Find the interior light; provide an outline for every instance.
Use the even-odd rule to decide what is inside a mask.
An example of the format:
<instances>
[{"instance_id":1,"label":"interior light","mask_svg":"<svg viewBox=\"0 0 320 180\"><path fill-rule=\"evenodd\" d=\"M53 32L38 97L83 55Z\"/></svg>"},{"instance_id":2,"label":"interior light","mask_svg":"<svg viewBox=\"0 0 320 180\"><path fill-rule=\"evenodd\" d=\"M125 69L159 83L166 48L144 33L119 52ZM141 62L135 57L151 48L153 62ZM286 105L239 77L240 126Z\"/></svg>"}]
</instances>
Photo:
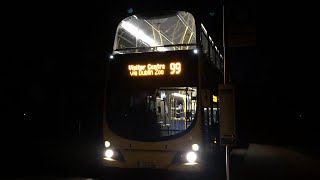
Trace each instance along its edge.
<instances>
[{"instance_id":1,"label":"interior light","mask_svg":"<svg viewBox=\"0 0 320 180\"><path fill-rule=\"evenodd\" d=\"M137 27L130 23L125 21L124 20L121 24L122 27L128 32L132 35L144 42L150 46L156 47L154 46L160 46L154 40L147 35L141 30ZM158 51L167 51L167 48L161 47L157 47Z\"/></svg>"},{"instance_id":2,"label":"interior light","mask_svg":"<svg viewBox=\"0 0 320 180\"><path fill-rule=\"evenodd\" d=\"M186 95L185 95L178 93L172 93L173 96L178 97L186 98ZM188 95L188 99L191 99L190 95L189 97Z\"/></svg>"}]
</instances>

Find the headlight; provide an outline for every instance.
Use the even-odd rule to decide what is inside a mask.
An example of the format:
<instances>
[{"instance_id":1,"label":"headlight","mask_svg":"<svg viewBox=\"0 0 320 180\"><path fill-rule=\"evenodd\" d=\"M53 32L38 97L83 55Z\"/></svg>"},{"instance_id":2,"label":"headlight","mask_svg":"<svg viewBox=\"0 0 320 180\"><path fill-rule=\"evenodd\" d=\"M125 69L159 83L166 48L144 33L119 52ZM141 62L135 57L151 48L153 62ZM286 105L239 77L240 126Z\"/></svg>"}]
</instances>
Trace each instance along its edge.
<instances>
[{"instance_id":1,"label":"headlight","mask_svg":"<svg viewBox=\"0 0 320 180\"><path fill-rule=\"evenodd\" d=\"M198 144L193 144L192 146L192 150L197 151L199 150L199 148Z\"/></svg>"},{"instance_id":2,"label":"headlight","mask_svg":"<svg viewBox=\"0 0 320 180\"><path fill-rule=\"evenodd\" d=\"M105 153L105 155L107 158L111 158L112 157L114 153L113 150L109 149L107 149Z\"/></svg>"},{"instance_id":3,"label":"headlight","mask_svg":"<svg viewBox=\"0 0 320 180\"><path fill-rule=\"evenodd\" d=\"M109 141L105 141L105 146L106 148L110 147L111 143Z\"/></svg>"},{"instance_id":4,"label":"headlight","mask_svg":"<svg viewBox=\"0 0 320 180\"><path fill-rule=\"evenodd\" d=\"M177 152L172 162L172 164L177 164L182 165L180 164L187 165L193 165L198 164L197 161L198 158L196 152L192 151L188 151L190 152Z\"/></svg>"},{"instance_id":5,"label":"headlight","mask_svg":"<svg viewBox=\"0 0 320 180\"><path fill-rule=\"evenodd\" d=\"M119 151L121 150L115 149L107 149L104 153L104 157L105 155L104 159L110 161L124 161L124 158L121 152Z\"/></svg>"},{"instance_id":6,"label":"headlight","mask_svg":"<svg viewBox=\"0 0 320 180\"><path fill-rule=\"evenodd\" d=\"M197 154L196 153L191 151L192 152L188 152L186 156L186 160L187 159L189 163L191 163L195 162L197 158Z\"/></svg>"}]
</instances>

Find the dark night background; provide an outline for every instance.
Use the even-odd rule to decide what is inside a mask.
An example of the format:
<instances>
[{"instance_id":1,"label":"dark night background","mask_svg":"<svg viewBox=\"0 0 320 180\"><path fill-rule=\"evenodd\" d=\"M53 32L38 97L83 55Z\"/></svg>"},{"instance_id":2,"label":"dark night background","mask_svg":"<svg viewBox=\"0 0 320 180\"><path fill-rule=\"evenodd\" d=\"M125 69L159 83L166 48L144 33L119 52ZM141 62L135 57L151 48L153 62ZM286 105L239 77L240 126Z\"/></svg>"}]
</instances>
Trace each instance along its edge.
<instances>
[{"instance_id":1,"label":"dark night background","mask_svg":"<svg viewBox=\"0 0 320 180\"><path fill-rule=\"evenodd\" d=\"M25 153L30 153L34 156L39 150L49 147L56 147L66 142L93 141L98 144L101 139L102 98L105 78L105 56L112 51L113 40L117 24L128 14L127 9L131 7L135 12L153 8L175 9L179 7L183 10L191 8L200 12L204 17L204 24L209 32L216 31L210 35L222 46L222 39L217 37L222 33L221 20L221 9L213 8L217 1L201 1L180 6L184 1L173 4L169 2L153 2L153 5L137 4L133 1L106 1L70 2L45 1L41 2L27 2L13 3L3 6L4 12L2 26L5 50L2 55L1 70L4 75L1 84L1 101L3 106L1 110L1 128L2 138L5 143L2 147L9 162L18 160ZM318 149L316 120L311 103L315 92L308 81L309 75L302 57L297 60L290 59L298 48L285 52L289 56L283 55L281 45L285 40L281 39L281 29L277 29L270 23L268 18L256 17L256 2L252 0L242 0L240 1L227 1L226 12L226 22L227 56L232 82L236 85L237 103L237 117L239 142L243 144L252 142L259 143L276 144L286 146L313 147L308 149L313 152ZM256 36L256 21L266 24L259 28L259 57L258 54ZM217 26L221 29L214 30ZM212 11L216 13L211 16Z\"/></svg>"}]
</instances>

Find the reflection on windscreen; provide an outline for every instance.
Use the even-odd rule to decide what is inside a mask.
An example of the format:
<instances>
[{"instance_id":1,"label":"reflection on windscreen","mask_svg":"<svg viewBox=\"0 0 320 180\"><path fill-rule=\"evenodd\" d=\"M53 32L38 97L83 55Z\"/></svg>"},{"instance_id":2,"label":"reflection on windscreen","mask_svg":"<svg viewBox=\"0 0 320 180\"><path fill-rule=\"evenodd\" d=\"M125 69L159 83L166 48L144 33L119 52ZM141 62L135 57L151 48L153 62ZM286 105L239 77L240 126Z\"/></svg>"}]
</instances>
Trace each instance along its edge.
<instances>
[{"instance_id":1,"label":"reflection on windscreen","mask_svg":"<svg viewBox=\"0 0 320 180\"><path fill-rule=\"evenodd\" d=\"M128 138L140 139L142 140L155 139L166 136L171 136L182 132L188 128L194 120L196 111L197 92L195 87L161 87L157 89L134 91L125 91L120 98L114 98L111 109L109 121L111 128L119 134Z\"/></svg>"}]
</instances>

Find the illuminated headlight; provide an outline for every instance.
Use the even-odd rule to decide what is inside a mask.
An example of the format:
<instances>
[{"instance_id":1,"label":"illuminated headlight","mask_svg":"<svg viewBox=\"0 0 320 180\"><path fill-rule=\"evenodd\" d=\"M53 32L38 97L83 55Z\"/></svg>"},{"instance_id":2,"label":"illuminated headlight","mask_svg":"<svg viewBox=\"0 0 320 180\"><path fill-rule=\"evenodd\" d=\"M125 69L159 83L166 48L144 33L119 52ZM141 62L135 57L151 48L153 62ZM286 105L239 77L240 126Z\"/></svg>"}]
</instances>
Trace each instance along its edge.
<instances>
[{"instance_id":1,"label":"illuminated headlight","mask_svg":"<svg viewBox=\"0 0 320 180\"><path fill-rule=\"evenodd\" d=\"M193 144L192 146L192 150L197 151L199 150L199 148L198 144Z\"/></svg>"},{"instance_id":2,"label":"illuminated headlight","mask_svg":"<svg viewBox=\"0 0 320 180\"><path fill-rule=\"evenodd\" d=\"M105 147L107 148L111 146L109 145L111 145L109 141L105 141Z\"/></svg>"},{"instance_id":3,"label":"illuminated headlight","mask_svg":"<svg viewBox=\"0 0 320 180\"><path fill-rule=\"evenodd\" d=\"M108 149L104 152L104 156L106 157L102 158L109 161L124 161L124 158L121 152L119 151L121 150L115 149Z\"/></svg>"},{"instance_id":4,"label":"illuminated headlight","mask_svg":"<svg viewBox=\"0 0 320 180\"><path fill-rule=\"evenodd\" d=\"M197 154L194 152L188 152L186 156L186 160L187 159L189 163L195 162L197 158Z\"/></svg>"},{"instance_id":5,"label":"illuminated headlight","mask_svg":"<svg viewBox=\"0 0 320 180\"><path fill-rule=\"evenodd\" d=\"M110 54L109 59L114 59L114 57L115 56L111 55Z\"/></svg>"},{"instance_id":6,"label":"illuminated headlight","mask_svg":"<svg viewBox=\"0 0 320 180\"><path fill-rule=\"evenodd\" d=\"M105 155L107 158L111 158L112 157L114 153L113 150L109 149L107 149L105 153Z\"/></svg>"}]
</instances>

